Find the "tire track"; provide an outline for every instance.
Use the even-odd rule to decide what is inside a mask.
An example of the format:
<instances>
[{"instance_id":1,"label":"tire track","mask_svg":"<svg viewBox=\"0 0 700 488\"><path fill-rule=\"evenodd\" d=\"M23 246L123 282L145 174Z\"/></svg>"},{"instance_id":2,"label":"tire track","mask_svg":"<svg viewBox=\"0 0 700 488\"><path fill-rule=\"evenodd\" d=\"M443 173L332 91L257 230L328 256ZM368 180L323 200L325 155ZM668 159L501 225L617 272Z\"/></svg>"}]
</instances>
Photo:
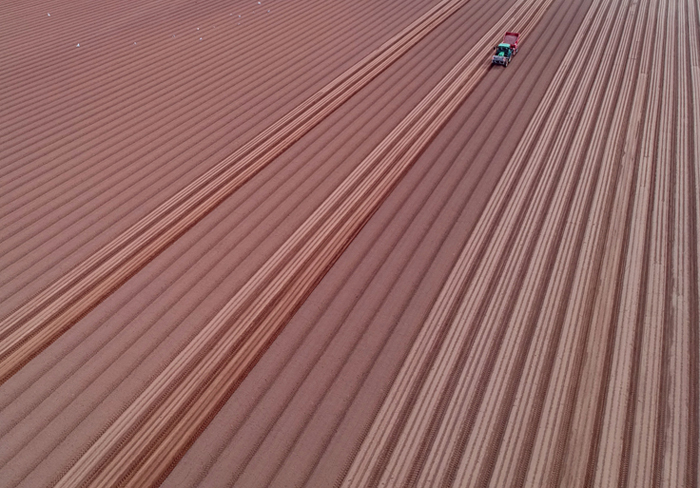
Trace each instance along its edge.
<instances>
[{"instance_id":1,"label":"tire track","mask_svg":"<svg viewBox=\"0 0 700 488\"><path fill-rule=\"evenodd\" d=\"M510 21L510 12L491 31L356 170L236 296L202 332L106 432L60 482L59 487L85 482L100 485L128 477L128 482L141 486L157 483L173 457L177 458L208 422L282 326L386 196L407 168L471 90L488 68L478 53L483 52ZM532 6L520 15L540 15L547 3ZM229 328L229 321L235 317L235 327ZM121 446L115 456L112 446Z\"/></svg>"},{"instance_id":2,"label":"tire track","mask_svg":"<svg viewBox=\"0 0 700 488\"><path fill-rule=\"evenodd\" d=\"M125 281L263 167L312 128L464 4L467 0L444 0L375 51L223 161L189 185L79 266L9 316L0 323L0 381L4 381L18 369Z\"/></svg>"}]
</instances>

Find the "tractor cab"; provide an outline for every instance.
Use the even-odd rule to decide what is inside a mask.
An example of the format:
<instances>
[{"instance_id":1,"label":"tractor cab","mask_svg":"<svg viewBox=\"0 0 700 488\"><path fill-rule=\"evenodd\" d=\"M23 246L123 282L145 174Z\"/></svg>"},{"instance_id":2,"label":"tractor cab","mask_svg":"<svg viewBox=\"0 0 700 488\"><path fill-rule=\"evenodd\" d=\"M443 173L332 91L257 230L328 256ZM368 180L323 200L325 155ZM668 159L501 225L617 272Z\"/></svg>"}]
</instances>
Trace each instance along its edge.
<instances>
[{"instance_id":1,"label":"tractor cab","mask_svg":"<svg viewBox=\"0 0 700 488\"><path fill-rule=\"evenodd\" d=\"M512 49L510 45L511 44L507 44L501 43L496 48L496 56L500 56L510 58L512 55Z\"/></svg>"}]
</instances>

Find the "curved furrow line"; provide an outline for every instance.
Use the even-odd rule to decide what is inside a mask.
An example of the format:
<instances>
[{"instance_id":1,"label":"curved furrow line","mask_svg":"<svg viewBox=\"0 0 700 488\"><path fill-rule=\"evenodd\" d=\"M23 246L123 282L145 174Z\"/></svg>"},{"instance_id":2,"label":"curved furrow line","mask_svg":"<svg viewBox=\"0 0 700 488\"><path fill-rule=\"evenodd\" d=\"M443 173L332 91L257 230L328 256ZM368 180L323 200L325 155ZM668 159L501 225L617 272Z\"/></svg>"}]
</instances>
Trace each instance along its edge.
<instances>
[{"instance_id":1,"label":"curved furrow line","mask_svg":"<svg viewBox=\"0 0 700 488\"><path fill-rule=\"evenodd\" d=\"M346 478L345 486L364 486L370 483L370 464L382 458L376 454L389 439L392 424L398 428L409 422L396 409L405 402L411 388L407 382L416 377L414 370L420 363L420 358L425 357L437 339L436 332L441 328L434 326L424 326L394 385L377 418L370 434L365 438L365 443ZM464 291L460 291L467 276L471 283L485 283L485 277L473 274L468 263L481 260L486 248L493 249L492 256L499 256L503 252L500 247L506 240L495 237L490 239L490 226L484 224L503 212L502 208L509 202L517 206L521 198L506 182L514 181L517 164L507 166L506 172L470 241L482 238L481 245L477 241L465 246L464 251L442 291L426 324L457 320L448 318L458 312L450 310ZM536 114L513 158L522 164L529 158L533 158L532 149L526 149L536 141L539 145L539 154L543 155L549 152L549 142L534 138L538 133L553 134L553 129L561 125L557 117L544 118L551 110L561 83L567 83L571 92L581 77L567 72L575 57L568 57L555 78ZM595 25L601 12L592 7L573 43L584 53L592 41L581 39L587 31L586 25ZM477 297L491 292L488 286L477 286L474 291ZM431 385L431 390L441 390L440 384L443 380L426 381L426 385ZM561 97L557 110L563 115L568 97ZM536 175L549 175L545 169L531 172L531 179ZM453 345L465 339L446 339L444 344ZM546 122L550 128L543 131L541 124ZM403 457L392 448L395 458ZM520 218L515 215L512 222L520 222ZM487 262L484 269L495 266ZM432 394L428 391L425 398L431 398ZM473 346L480 351L484 349L480 346ZM416 412L416 418L421 418L421 414ZM433 372L441 369L435 366Z\"/></svg>"},{"instance_id":2,"label":"curved furrow line","mask_svg":"<svg viewBox=\"0 0 700 488\"><path fill-rule=\"evenodd\" d=\"M233 154L196 180L60 280L13 313L0 323L0 377L3 381L126 280L263 167L316 125L346 100L380 73L448 16L467 1L449 0L421 18L423 23L404 31L396 44L377 51L329 84Z\"/></svg>"},{"instance_id":3,"label":"curved furrow line","mask_svg":"<svg viewBox=\"0 0 700 488\"><path fill-rule=\"evenodd\" d=\"M508 18L502 20L365 160L229 303L89 450L61 481L58 486L67 486L86 481L97 486L128 476L128 483L140 486L157 483L168 470L173 458L177 459L211 418L287 320L390 191L414 160L472 89L488 67L478 53L487 48L501 30ZM112 446L121 446L116 455Z\"/></svg>"}]
</instances>

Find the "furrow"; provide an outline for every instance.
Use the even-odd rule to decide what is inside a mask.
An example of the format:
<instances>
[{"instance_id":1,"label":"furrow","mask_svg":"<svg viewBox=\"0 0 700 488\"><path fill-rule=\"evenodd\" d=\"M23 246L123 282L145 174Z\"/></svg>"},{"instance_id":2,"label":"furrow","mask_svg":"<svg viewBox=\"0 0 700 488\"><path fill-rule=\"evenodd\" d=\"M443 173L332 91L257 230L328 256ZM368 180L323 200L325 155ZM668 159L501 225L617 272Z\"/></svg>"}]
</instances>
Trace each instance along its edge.
<instances>
[{"instance_id":1,"label":"furrow","mask_svg":"<svg viewBox=\"0 0 700 488\"><path fill-rule=\"evenodd\" d=\"M177 258L179 262L186 261L187 267L182 266L176 272L154 273L151 265L145 273L139 273L141 284L134 288L130 288L131 302L141 302L137 307L144 307L145 311L134 310L130 312L131 318L107 315L100 324L93 321L95 314L81 324L80 332L73 330L67 340L71 341L78 335L85 333L84 339L65 349L65 345L55 345L63 352L59 353L53 352L49 355L43 353L39 361L30 366L29 371L35 370L37 364L44 364L46 375L54 377L50 382L60 384L60 390L51 394L48 400L38 404L41 400L32 394L42 389L49 394L46 382L42 381L43 386L37 386L27 377L35 374L24 370L21 381L28 386L29 392L22 392L22 396L31 398L31 402L37 402L39 408L33 411L28 419L23 420L24 425L32 423L32 437L28 436L24 438L10 434L19 448L12 449L11 445L1 443L0 453L7 459L8 450L14 456L5 468L5 472L16 471L16 466L21 465L25 473L31 472L25 484L31 484L29 480L42 479L41 473L50 462L38 455L34 445L45 451L48 444L52 447L50 459L65 458L61 451L65 451L64 446L74 446L72 439L75 435L74 429L78 430L107 405L120 404L121 400L114 400L115 395L109 387L105 388L105 382L109 382L120 390L129 389L132 384L132 370L139 374L153 365L154 357L163 364L149 374L155 376L166 364L163 360L164 355L169 357L174 356L175 352L162 353L163 343L168 342L174 336L179 336L183 348L182 330L187 328L192 319L197 320L199 316L197 310L181 324L182 314L178 319L175 310L184 308L178 297L184 295L185 302L192 293L185 293L185 287L195 290L208 289L213 294L223 296L222 289L236 289L243 283L237 280L233 286L229 278L218 286L208 276L219 275L215 280L221 282L228 276L225 271L221 271L222 266L214 264L221 248L236 249L226 252L238 257L232 260L242 263L233 267L231 258L223 259L232 275L247 275L253 261L260 260L260 253L267 253L263 249L270 246L267 243L277 230L285 226L289 227L289 220L297 219L299 213L307 213L308 209L297 208L295 204L309 197L319 200L318 196L314 197L313 193L317 193L317 186L305 184L300 185L300 177L295 177L297 188L286 183L282 189L293 203L282 203L269 219L261 226L266 234L261 234L254 224L231 227L228 232L218 231L218 242L214 248L210 248L209 238L210 234L202 235L202 225L198 225L195 234L206 242L202 245L193 239L193 233L189 233L186 239L191 247L183 258ZM360 135L366 137L371 133L376 134L370 138L378 141L375 126L378 120L388 115L388 119L399 120L396 114L390 114L392 110L407 112L406 108L398 108L406 102L400 102L401 98L412 100L419 98L412 94L419 86L413 78L422 79L426 77L401 67L409 75L393 73L391 78L382 80L370 90L365 90L362 95L371 94L372 98L377 98L382 104L372 104L371 110L366 110L367 103L363 103L364 108L355 107L350 114L344 106L343 121L351 120L359 115L367 120L372 119L368 125L358 124L356 120L348 128L336 122L325 122L324 127L329 131L344 138L347 130L358 130ZM353 167L359 158L354 155L359 144L359 152L366 154L371 148L370 144L361 137L355 137L353 141L346 142L344 148L338 150L338 142L328 142L328 134L317 134L312 138L305 138L306 144L311 144L313 151L304 150L303 154L298 147L294 149L295 156L285 155L285 162L276 161L275 165L285 171L291 166L302 168L304 173L312 176L312 180L320 181L319 174L329 171L333 167L325 163L318 168L314 168L320 161L308 161L317 149L326 154L341 154L346 168L351 162ZM445 49L451 43L443 41L439 46L435 45L436 39L432 39L428 50L414 51L407 66L420 60L420 64L429 66L425 71L430 71L443 60ZM247 188L244 192L256 200L261 193L269 194L271 200L281 201L278 191L266 184L259 190ZM226 202L228 210L247 217L248 212L260 214L258 210L250 211L258 205L251 206L244 196L235 195L237 201L246 201L247 210L239 210L230 201ZM462 38L465 32L470 32L469 28L459 27L460 23L465 17L469 18L466 12L460 11L458 18L451 22L450 31L456 30ZM170 290L162 294L170 297L161 297L159 293L153 294L147 290L158 289L160 283L172 283L173 275L181 282L177 285L169 286ZM12 417L8 414L0 414L5 426L13 425ZM127 344L122 338L126 335L138 340L135 345ZM76 404L76 393L80 397L89 396L91 400L87 403L81 401ZM387 101L382 94L396 95L399 100ZM95 335L103 343L105 352L95 345ZM383 122L382 132L387 133L393 124ZM97 433L92 431L84 442L88 445ZM18 392L24 388L13 381L12 388ZM207 294L196 291L202 301L208 300ZM155 269L163 269L163 259L159 258ZM32 458L39 464L34 471L29 463ZM133 350L139 350L143 357L138 359L133 356ZM432 56L431 51L444 53L428 61ZM256 234L255 242L251 243L249 237L250 233ZM83 387L76 390L76 382L89 390L83 393ZM245 254L241 254L241 248L237 243L242 240ZM183 252L183 246L179 241L177 253ZM431 85L441 77L432 75ZM28 413L25 409L21 411L14 411L14 415ZM217 209L218 219L223 219L221 209ZM121 331L115 327L115 322L125 321L119 327ZM190 305L184 307L192 307L188 312L194 310L194 305L189 297ZM204 226L212 225L212 219L208 218ZM188 335L193 337L196 330L189 329ZM193 280L193 275L199 278L208 274L207 278ZM50 363L57 363L50 366L43 363L47 358ZM86 333L84 328L87 323L91 331ZM209 256L198 260L205 251ZM134 399L139 391L127 396ZM353 106L358 102L356 98L349 103ZM61 432L56 432L56 425L60 425ZM80 364L71 358L80 358ZM40 419L38 423L31 422L32 419ZM151 305L148 301L153 299L156 303ZM111 331L106 338L105 330ZM66 460L60 464L64 465L71 460ZM261 179L256 177L256 183L260 183ZM327 142L321 145L318 139ZM426 93L429 88L421 88ZM343 169L342 174L350 170ZM152 284L145 285L152 279ZM142 325L135 327L136 322ZM152 337L160 335L160 339ZM68 384L63 386L62 380ZM13 407L19 402L15 400ZM123 408L129 403L125 401ZM264 179L270 178L269 173ZM154 326L155 321L161 322ZM323 183L327 188L329 183ZM144 292L139 288L144 286ZM148 347L143 347L145 341ZM120 352L114 352L118 347ZM110 424L105 419L104 424ZM174 287L177 291L171 292ZM170 260L172 256L164 259ZM53 374L59 372L60 376ZM14 431L20 430L13 427Z\"/></svg>"},{"instance_id":2,"label":"furrow","mask_svg":"<svg viewBox=\"0 0 700 488\"><path fill-rule=\"evenodd\" d=\"M96 182L90 179L62 192L60 199L71 198L69 208L56 208L61 202L54 198L55 205L44 205L41 210L44 215L30 226L26 218L5 229L9 234L13 227L21 230L3 243L0 252L4 256L0 260L3 264L12 263L2 271L4 294L22 292L14 301L19 301L21 296L29 295L30 291L21 291L23 286L40 276L44 276L47 269L61 262L67 254L76 252L75 247L88 242L102 231L123 222L125 211L156 207L155 202L164 200L163 192L172 193L169 183L183 177L180 166L184 160L190 169L197 164L186 159L194 153L188 142L177 146L167 153L158 157L162 164L151 172L142 168L141 158L149 157L150 153L140 150L135 153L124 154L122 150L115 153L89 171L98 174L110 174L108 180ZM235 112L224 117L223 121L213 120L210 128L221 133L221 127L243 113ZM107 207L120 208L119 212L111 211L108 218L100 218L98 226L94 225L94 215ZM129 165L120 169L114 175L107 167L119 165L120 156L128 156L131 161ZM145 190L156 185L160 186L160 190L143 202ZM151 141L144 147L152 151L158 145ZM207 155L200 152L196 156L196 160L207 160ZM39 262L33 257L40 253L47 256ZM163 161L172 171L163 168ZM143 196L134 198L136 192ZM22 276L14 279L18 272ZM50 193L54 195L55 187Z\"/></svg>"},{"instance_id":3,"label":"furrow","mask_svg":"<svg viewBox=\"0 0 700 488\"><path fill-rule=\"evenodd\" d=\"M29 178L43 183L49 175L59 169L63 172L78 165L67 165L66 157L73 158L89 149L96 151L105 135L115 131L124 137L134 131L140 122L158 111L160 125L172 118L171 113L190 105L183 102L196 96L200 103L209 102L201 99L202 69L207 68L206 86L216 88L210 98L221 100L226 92L222 87L236 87L244 96L237 97L234 105L229 102L228 111L245 105L252 93L263 93L269 97L269 86L275 86L279 76L299 68L296 64L305 59L311 49L308 41L297 41L299 47L291 58L288 47L274 37L261 42L236 46L245 52L239 56L235 68L228 65L209 67L229 50L233 41L218 43L197 57L197 64L183 71L179 64L170 60L162 52L154 59L142 59L129 65L130 71L103 80L93 76L81 97L72 96L63 102L63 112L56 113L41 105L40 117L33 126L19 126L17 134L7 133L9 144L4 144L2 158L13 162L3 167L2 177L3 187L9 191ZM307 10L295 11L291 21L280 29L280 35L291 35L299 29L303 29L315 37L326 38L330 27L323 24L325 10L309 6ZM359 29L348 25L334 26L343 28L339 34L354 28L360 36L383 20L382 9L368 11L373 21L366 23ZM81 147L74 136L88 130L93 138L86 147ZM346 53L348 46L337 47L335 52ZM274 73L267 67L276 66L280 73ZM254 83L258 76L265 79L264 83ZM178 100L178 104L166 103L165 99ZM170 55L179 57L185 54L177 51ZM48 163L41 158L50 155L52 159ZM122 120L127 113L129 122ZM247 70L240 70L240 65L244 65Z\"/></svg>"},{"instance_id":4,"label":"furrow","mask_svg":"<svg viewBox=\"0 0 700 488\"><path fill-rule=\"evenodd\" d=\"M441 425L441 434L455 437L455 431L460 433L453 452L446 480L466 480L469 485L486 486L494 469L493 460L497 455L503 428L513 401L502 397L517 384L523 365L512 364L525 359L534 335L550 333L545 329L534 329L538 315L548 312L542 303L545 295L556 305L556 290L547 289L550 277L566 278L566 274L553 274L553 260L562 243L575 243L563 236L563 228L569 220L572 234L581 218L569 215L572 207L584 212L599 170L596 164L584 158L594 129L604 132L608 127L596 127L605 88L616 83L608 79L612 61L608 55L604 55L599 64L594 60L584 76L582 93L588 93L588 98L577 96L570 108L582 117L563 129L552 150L543 156L550 159L546 164L554 176L550 182L543 179L537 184L535 197L530 201L524 221L533 223L521 228L495 294L500 299L490 301L483 323L492 325L479 327L477 333L488 341L488 355L474 359L473 374L464 373L460 378L452 403L452 418ZM626 17L624 2L613 18L615 22L608 27L612 31L605 37L614 43L621 34ZM599 149L593 146L589 158L596 158ZM593 135L594 145L605 139ZM580 194L575 197L576 183L580 186ZM466 321L465 328L477 328ZM456 367L454 375L460 374Z\"/></svg>"},{"instance_id":5,"label":"furrow","mask_svg":"<svg viewBox=\"0 0 700 488\"><path fill-rule=\"evenodd\" d=\"M134 71L120 74L126 81L105 80L106 86L97 78L92 81L93 90L85 90L91 97L84 99L68 98L63 114L54 115L44 108L35 130L26 126L20 129L22 136L13 138L21 142L25 135L35 133L40 147L28 146L18 154L12 153L12 165L3 169L3 184L11 177L13 186L19 177L37 179L45 184L59 168L63 172L78 165L69 160L89 149L100 148L97 136L109 131L131 135L140 120L146 119L157 109L161 115L155 127L163 127L172 116L170 112L188 107L193 97L201 104L202 68L207 67L208 77L205 83L211 89L217 88L211 96L217 103L209 102L210 110L222 111L222 100L227 102L227 114L234 107L245 107L250 95L245 91L266 95L257 101L256 109L264 107L275 93L269 91L269 86L278 86L280 78L288 81L291 74L284 71L299 71L301 67L295 61L303 60L315 49L310 41L303 39L295 41L300 47L289 57L289 46L280 42L276 36L271 36L264 42L237 45L234 38L228 42L218 43L197 57L197 63L184 72L178 63L169 60L161 53L154 59L139 59L139 63L128 67ZM294 10L293 20L279 30L279 35L292 35L301 28L314 38L328 39L327 17L331 13L312 5L301 11ZM378 6L374 6L359 19L368 20L359 27L343 23L338 27L356 32L353 37L367 36L367 30L382 25L387 12ZM218 62L233 46L243 51L233 66L226 64L208 69L210 62ZM96 140L90 140L88 144L66 139L89 128ZM49 119L57 127L53 132L39 131ZM230 93L245 89L241 98L237 96L233 106ZM351 50L349 44L335 48L343 54ZM149 62L156 64L148 74L143 71ZM37 158L51 154L52 159L48 162ZM54 121L56 116L65 120L61 125ZM179 58L184 54L176 50L172 55ZM179 103L165 103L164 96ZM125 113L129 113L129 123L122 120ZM195 105L198 113L205 114L204 110ZM185 118L183 122L191 124L193 120Z\"/></svg>"},{"instance_id":6,"label":"furrow","mask_svg":"<svg viewBox=\"0 0 700 488\"><path fill-rule=\"evenodd\" d=\"M531 301L529 311L513 315L521 319L539 315L533 329L520 332L525 341L532 341L525 363L510 368L518 380L517 391L510 394L515 396L498 400L500 404L513 409L507 420L491 420L488 424L504 430L503 443L493 470L492 486L522 486L539 462L549 463L544 473L550 473L556 468L558 452L552 448L551 436L543 445L540 436L558 433L561 428L561 413L571 408L561 408L562 386L573 380L570 375L571 336L589 329L591 296L602 284L597 283L610 222L608 218L614 211L613 200L619 177L618 150L627 133L623 124L629 118L631 102L638 71L625 68L621 63L607 64L614 71L612 78L604 83L608 86L592 138L588 142L587 153L582 170L591 174L589 186L580 181L571 212L576 213L565 219L566 225L556 260L552 267L549 288L544 295L544 302ZM644 26L644 12L638 13L633 3L622 17L628 19L620 38L626 38ZM520 329L514 318L510 324L509 333L514 333ZM530 481L526 484L532 486L548 484L544 481ZM529 298L526 286L520 300ZM611 125L604 121L608 114L612 116ZM507 357L510 352L504 351L501 356ZM556 398L554 405L547 404Z\"/></svg>"},{"instance_id":7,"label":"furrow","mask_svg":"<svg viewBox=\"0 0 700 488\"><path fill-rule=\"evenodd\" d=\"M370 463L380 463L384 455L377 452L387 448L381 447L392 444L389 438L392 427L386 423L379 428L376 420L372 432L377 432L376 437L371 434L365 439L365 444L356 458L353 466L346 477L345 485L350 485L354 484L364 486L368 484L372 484L372 475L368 472L372 469ZM409 395L411 388L407 385L402 378L412 378L416 376L416 373L405 374L401 372L390 393L389 400L393 394L400 395L400 397L392 401L386 400L382 411L378 417L380 419L388 413L384 413L386 408L394 408ZM449 300L449 295L455 293L458 287L445 285L443 292L438 300L438 304L434 307L428 322L432 320L433 314L438 310L445 310L448 308L438 306L445 301ZM428 340L421 340L420 335L415 343L416 345L411 352L408 359L405 364L410 364L412 358L417 356L427 349ZM435 385L440 381L426 381L425 384L430 386L430 391L426 393L425 398L432 398L432 391L439 391L440 387ZM411 457L396 451L390 446L389 455L399 458L405 459L410 462ZM469 245L465 247L465 251L474 251L479 246ZM395 420L394 425L411 424L405 420ZM445 344L450 345L460 341L453 339L445 339ZM463 273L461 262L455 268L456 272ZM455 273L448 279L448 285L455 282ZM488 286L482 286L478 289L483 289L485 293L491 293ZM442 376L439 372L441 369L437 367L433 367L433 371L436 371L436 376ZM421 333L434 330L432 328L425 327ZM476 351L486 349L481 346L475 346ZM484 281L477 276L473 282L480 282ZM400 412L395 412L399 419L402 419ZM511 198L516 197L511 192L507 192ZM372 444L371 447L367 447L368 438ZM502 251L496 250L493 254L497 255ZM541 174L548 174L548 171L540 171ZM421 418L420 414L416 414L416 418ZM438 452L441 450L437 449L434 451ZM397 388L397 384L402 385ZM436 340L433 336L432 341ZM489 212L488 206L486 212ZM446 291L448 295L445 296ZM392 476L388 474L385 476Z\"/></svg>"},{"instance_id":8,"label":"furrow","mask_svg":"<svg viewBox=\"0 0 700 488\"><path fill-rule=\"evenodd\" d=\"M689 274L690 296L689 344L688 342L690 360L689 369L689 419L687 457L688 473L685 486L698 486L700 481L700 330L695 324L700 323L700 291L698 290L700 281L700 266L697 259L700 254L700 240L698 236L698 220L700 213L700 194L699 189L700 179L700 7L693 0L689 1L688 24L688 79L689 99L691 103L689 122L689 157L688 166L689 182L688 203L690 216L689 241Z\"/></svg>"},{"instance_id":9,"label":"furrow","mask_svg":"<svg viewBox=\"0 0 700 488\"><path fill-rule=\"evenodd\" d=\"M668 338L666 330L668 325L668 273L671 269L669 249L669 213L671 202L671 185L673 158L674 87L676 79L674 71L676 48L673 38L676 30L675 14L676 2L669 2L664 10L665 23L661 43L664 47L663 58L663 84L660 101L660 112L655 161L656 166L651 211L651 222L646 236L649 248L649 260L647 266L647 288L644 299L638 375L636 379L639 384L636 397L637 407L634 417L628 420L632 432L629 463L629 484L636 487L657 486L660 482L659 449L659 431L663 431L665 419L664 411L667 389L663 358L667 356Z\"/></svg>"},{"instance_id":10,"label":"furrow","mask_svg":"<svg viewBox=\"0 0 700 488\"><path fill-rule=\"evenodd\" d=\"M437 26L435 18L443 20L468 0L446 1L428 15L422 16L420 27L403 30L395 44L386 44L325 87L240 149L189 185L64 277L14 312L0 323L0 379L4 380L133 274L268 163L307 132Z\"/></svg>"},{"instance_id":11,"label":"furrow","mask_svg":"<svg viewBox=\"0 0 700 488\"><path fill-rule=\"evenodd\" d=\"M230 486L286 486L291 483L290 478L300 479L299 463L305 463L322 455L320 450L309 451L309 443L317 447L331 440L322 441L318 440L317 430L319 421L328 420L329 408L334 418L338 414L336 408L327 406L331 404L340 408L347 408L334 402L336 388L348 389L348 383L357 384L357 371L343 373L337 353L338 348L342 349L342 365L346 360L352 362L352 356L366 354L364 346L353 341L349 346L347 339L337 338L327 347L320 348L325 352L317 359L322 363L331 362L335 364L332 382L333 386L328 383L319 384L313 379L308 380L314 383L314 389L323 391L322 398L309 399L304 392L309 386L302 386L302 391L295 391L288 404L269 423L269 431L259 438L252 453L247 455L243 460L237 460L236 468L231 468L226 455L217 461L218 469L213 469L214 473L228 472L232 469L242 474L226 474ZM387 289L385 284L379 289L370 285L363 289L363 298L359 298L360 302L350 316L371 314L361 302L368 300L382 302L382 306L401 311L403 306L386 295L393 286L401 286L396 282ZM302 486L332 486L331 476L323 467L314 464L314 473L311 480L303 481ZM355 340L363 341L365 337L377 334L375 326L359 330L353 328L351 333ZM235 436L229 440L226 450L230 452L241 452ZM293 438L284 443L279 442L277 435L283 435L289 440L289 427L295 432ZM576 10L568 5L559 5L558 17L563 10ZM304 418L303 428L295 421L301 414ZM432 231L424 235L426 243L432 240ZM406 270L408 275L422 274L422 271ZM386 315L382 314L383 319L377 318L379 324L383 324L387 319ZM550 52L536 54L546 60ZM384 272L378 271L377 280L383 280ZM442 200L446 197L431 194L431 200L435 198ZM530 37L528 43L531 53L534 40ZM345 325L337 333L342 336L349 333L342 331ZM328 431L335 432L335 427L327 426ZM321 369L327 372L327 366L317 365ZM384 263L387 270L393 267L388 263ZM346 393L351 398L355 398L355 393ZM345 439L343 433L333 434ZM377 292L382 295L381 301L376 296ZM169 479L177 479L174 472ZM275 469L270 466L276 466L279 462L279 469ZM206 484L209 477L200 482ZM229 409L233 398L227 404ZM273 396L277 389L270 392ZM319 476L327 480L318 480ZM300 409L306 413L299 413ZM201 445L201 439L197 442Z\"/></svg>"},{"instance_id":12,"label":"furrow","mask_svg":"<svg viewBox=\"0 0 700 488\"><path fill-rule=\"evenodd\" d=\"M668 217L670 246L667 273L666 308L665 327L666 343L661 360L662 376L666 378L666 388L659 391L660 415L666 417L658 421L656 462L657 486L669 488L683 486L688 478L688 468L686 451L688 444L689 409L690 399L689 383L690 355L689 344L690 304L692 300L690 293L690 255L688 201L688 172L689 154L687 62L678 55L674 69L675 84L674 103L676 111L673 121L675 137L669 143L672 149L671 176L670 186L671 200ZM688 38L687 23L687 2L679 2L677 6L677 22L673 41L676 52L681 53Z\"/></svg>"},{"instance_id":13,"label":"furrow","mask_svg":"<svg viewBox=\"0 0 700 488\"><path fill-rule=\"evenodd\" d=\"M552 366L552 376L542 388L546 388L546 396L536 421L539 426L531 452L527 450L521 457L533 456L524 482L528 486L557 486L564 482L577 487L586 477L579 473L577 478L571 477L565 482L561 481L562 468L568 464L565 458L567 445L578 447L579 441L569 430L577 402L589 400L579 395L580 383L596 377L581 377L586 348L605 334L596 329L609 323L609 316L614 308L617 282L616 275L625 240L625 226L629 196L633 186L635 172L634 155L636 151L641 113L646 87L643 76L638 77L635 69L626 69L622 98L616 109L613 133L615 137L608 140L603 157L606 173L610 173L599 188L593 215L585 229L582 251L574 276L573 292L562 322L558 350ZM644 3L638 7L636 33L649 18L645 12L649 7ZM649 52L651 42L641 44L638 52L633 53L633 59L638 60L640 51ZM624 120L631 121L626 129L619 127ZM594 344L594 351L600 348Z\"/></svg>"},{"instance_id":14,"label":"furrow","mask_svg":"<svg viewBox=\"0 0 700 488\"><path fill-rule=\"evenodd\" d=\"M253 23L248 22L254 7L250 5L235 7L223 2L204 6L191 4L171 11L175 22L164 27L162 19L156 20L154 29L153 16L161 17L161 12L138 12L132 4L123 10L124 3L120 5L120 14L111 19L101 18L113 33L101 31L92 36L84 30L84 24L75 29L63 25L67 32L65 39L51 39L48 46L43 46L36 57L23 53L22 63L12 72L21 81L32 80L26 83L18 83L13 77L5 80L7 89L3 95L7 102L7 116L18 112L23 116L36 115L36 110L24 111L23 106L32 101L31 93L41 92L37 101L53 100L56 95L65 99L67 87L70 93L90 85L84 82L95 75L102 77L113 75L111 68L127 67L134 58L134 51L149 58L151 53L143 53L144 47L164 50L175 53L182 50L182 37L194 42L201 36L195 26L200 25L205 29L215 23L234 23L229 14L231 7L246 18L246 27L261 23L260 15ZM128 11L134 22L122 18L122 10ZM4 116L5 124L0 123L0 130L13 125ZM76 49L74 40L80 40L84 49ZM46 20L44 11L41 22L56 22L56 18ZM90 24L94 23L94 13L90 13ZM231 29L244 30L240 27L231 25ZM116 56L116 61L113 56L104 56L105 52ZM77 76L80 80L71 80L71 76ZM47 53L51 48L53 56ZM177 37L174 43L172 34ZM98 28L104 26L98 22Z\"/></svg>"},{"instance_id":15,"label":"furrow","mask_svg":"<svg viewBox=\"0 0 700 488\"><path fill-rule=\"evenodd\" d=\"M168 463L161 460L179 456L219 407L281 327L378 206L435 134L469 93L487 68L478 52L483 52L503 28L500 24L511 20L507 15L477 45L376 149L326 201L190 344L89 450L62 480L59 486L72 484L82 479L97 485L126 476L136 485L158 479L154 471L167 470ZM121 450L102 467L103 458L112 451L111 445L121 445ZM170 390L166 402L158 398ZM154 457L143 458L147 452ZM235 318L235 326L228 325ZM139 428L138 436L133 430Z\"/></svg>"},{"instance_id":16,"label":"furrow","mask_svg":"<svg viewBox=\"0 0 700 488\"><path fill-rule=\"evenodd\" d=\"M343 138L342 142L346 147L341 151L349 152L350 147L363 142L359 132L352 132L353 130L358 131L357 127L351 123L349 126L337 124L333 127L337 132L342 130ZM397 83L396 79L398 75L394 74L390 83L401 89L401 95L397 95L389 101L389 106L394 106L400 102L401 98L412 94L416 84L405 84ZM384 122L385 114L378 109L376 109L369 114L373 119L373 123L377 123ZM380 90L377 90L372 93L372 98L376 100L382 98L387 92L388 88L385 87ZM202 274L208 270L198 266L185 270L182 273L191 273ZM302 157L305 159L317 159L319 155L318 151L311 152L307 150ZM232 246L240 241L240 239L232 240L231 236L228 236L225 241ZM431 49L444 49L445 43L441 45L431 45ZM240 231L241 234L247 234L251 231L250 227ZM295 195L308 191L306 190L296 189ZM424 69L430 70L435 65L435 61L432 61L430 66ZM303 195L294 198L296 201L303 199ZM290 209L286 212L293 211L295 209ZM413 71L411 75L417 75ZM362 102L366 106L368 102ZM436 59L439 63L440 58Z\"/></svg>"},{"instance_id":17,"label":"furrow","mask_svg":"<svg viewBox=\"0 0 700 488\"><path fill-rule=\"evenodd\" d=\"M638 263L645 255L644 239L634 236L639 232L644 233L648 219L647 204L651 196L648 165L639 163L648 152L656 130L656 120L652 107L659 107L654 88L659 81L658 43L650 42L644 51L640 75L642 83L648 79L648 94L644 93L645 104L643 126L639 139L641 146L638 150L631 146L635 141L628 139L625 153L637 167L631 179L630 202L628 206L628 223L623 227L622 252L617 278L609 277L618 283L614 302L606 307L606 297L599 296L594 310L593 325L581 374L581 385L576 397L581 399L575 410L569 432L581 432L580 436L568 442L567 454L563 461L562 481L581 479L596 486L622 482L628 463L622 443L627 431L625 411L629 401L625 396L630 390L619 385L628 385L629 378L618 374L629 373L629 369L620 368L624 361L631 361L634 353L631 344L635 331L640 295L639 288L643 282ZM649 31L658 30L660 14L666 8L663 3L651 7L649 17ZM573 470L566 464L569 459L577 459ZM637 98L642 96L638 89ZM617 259L613 254L609 259ZM653 54L647 55L649 49Z\"/></svg>"}]
</instances>

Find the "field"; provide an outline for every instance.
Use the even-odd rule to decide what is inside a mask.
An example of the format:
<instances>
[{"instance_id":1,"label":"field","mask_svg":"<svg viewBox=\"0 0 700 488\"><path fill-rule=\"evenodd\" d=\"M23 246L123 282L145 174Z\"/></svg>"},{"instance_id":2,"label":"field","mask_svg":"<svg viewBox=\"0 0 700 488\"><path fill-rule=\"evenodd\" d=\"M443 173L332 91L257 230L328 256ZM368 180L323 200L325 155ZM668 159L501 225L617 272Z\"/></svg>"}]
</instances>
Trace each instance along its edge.
<instances>
[{"instance_id":1,"label":"field","mask_svg":"<svg viewBox=\"0 0 700 488\"><path fill-rule=\"evenodd\" d=\"M433 487L697 487L700 483L700 240L700 4L695 0L365 0L13 1L0 5L0 393L0 487ZM520 50L507 68L491 65L490 56L506 30L521 32Z\"/></svg>"}]
</instances>

